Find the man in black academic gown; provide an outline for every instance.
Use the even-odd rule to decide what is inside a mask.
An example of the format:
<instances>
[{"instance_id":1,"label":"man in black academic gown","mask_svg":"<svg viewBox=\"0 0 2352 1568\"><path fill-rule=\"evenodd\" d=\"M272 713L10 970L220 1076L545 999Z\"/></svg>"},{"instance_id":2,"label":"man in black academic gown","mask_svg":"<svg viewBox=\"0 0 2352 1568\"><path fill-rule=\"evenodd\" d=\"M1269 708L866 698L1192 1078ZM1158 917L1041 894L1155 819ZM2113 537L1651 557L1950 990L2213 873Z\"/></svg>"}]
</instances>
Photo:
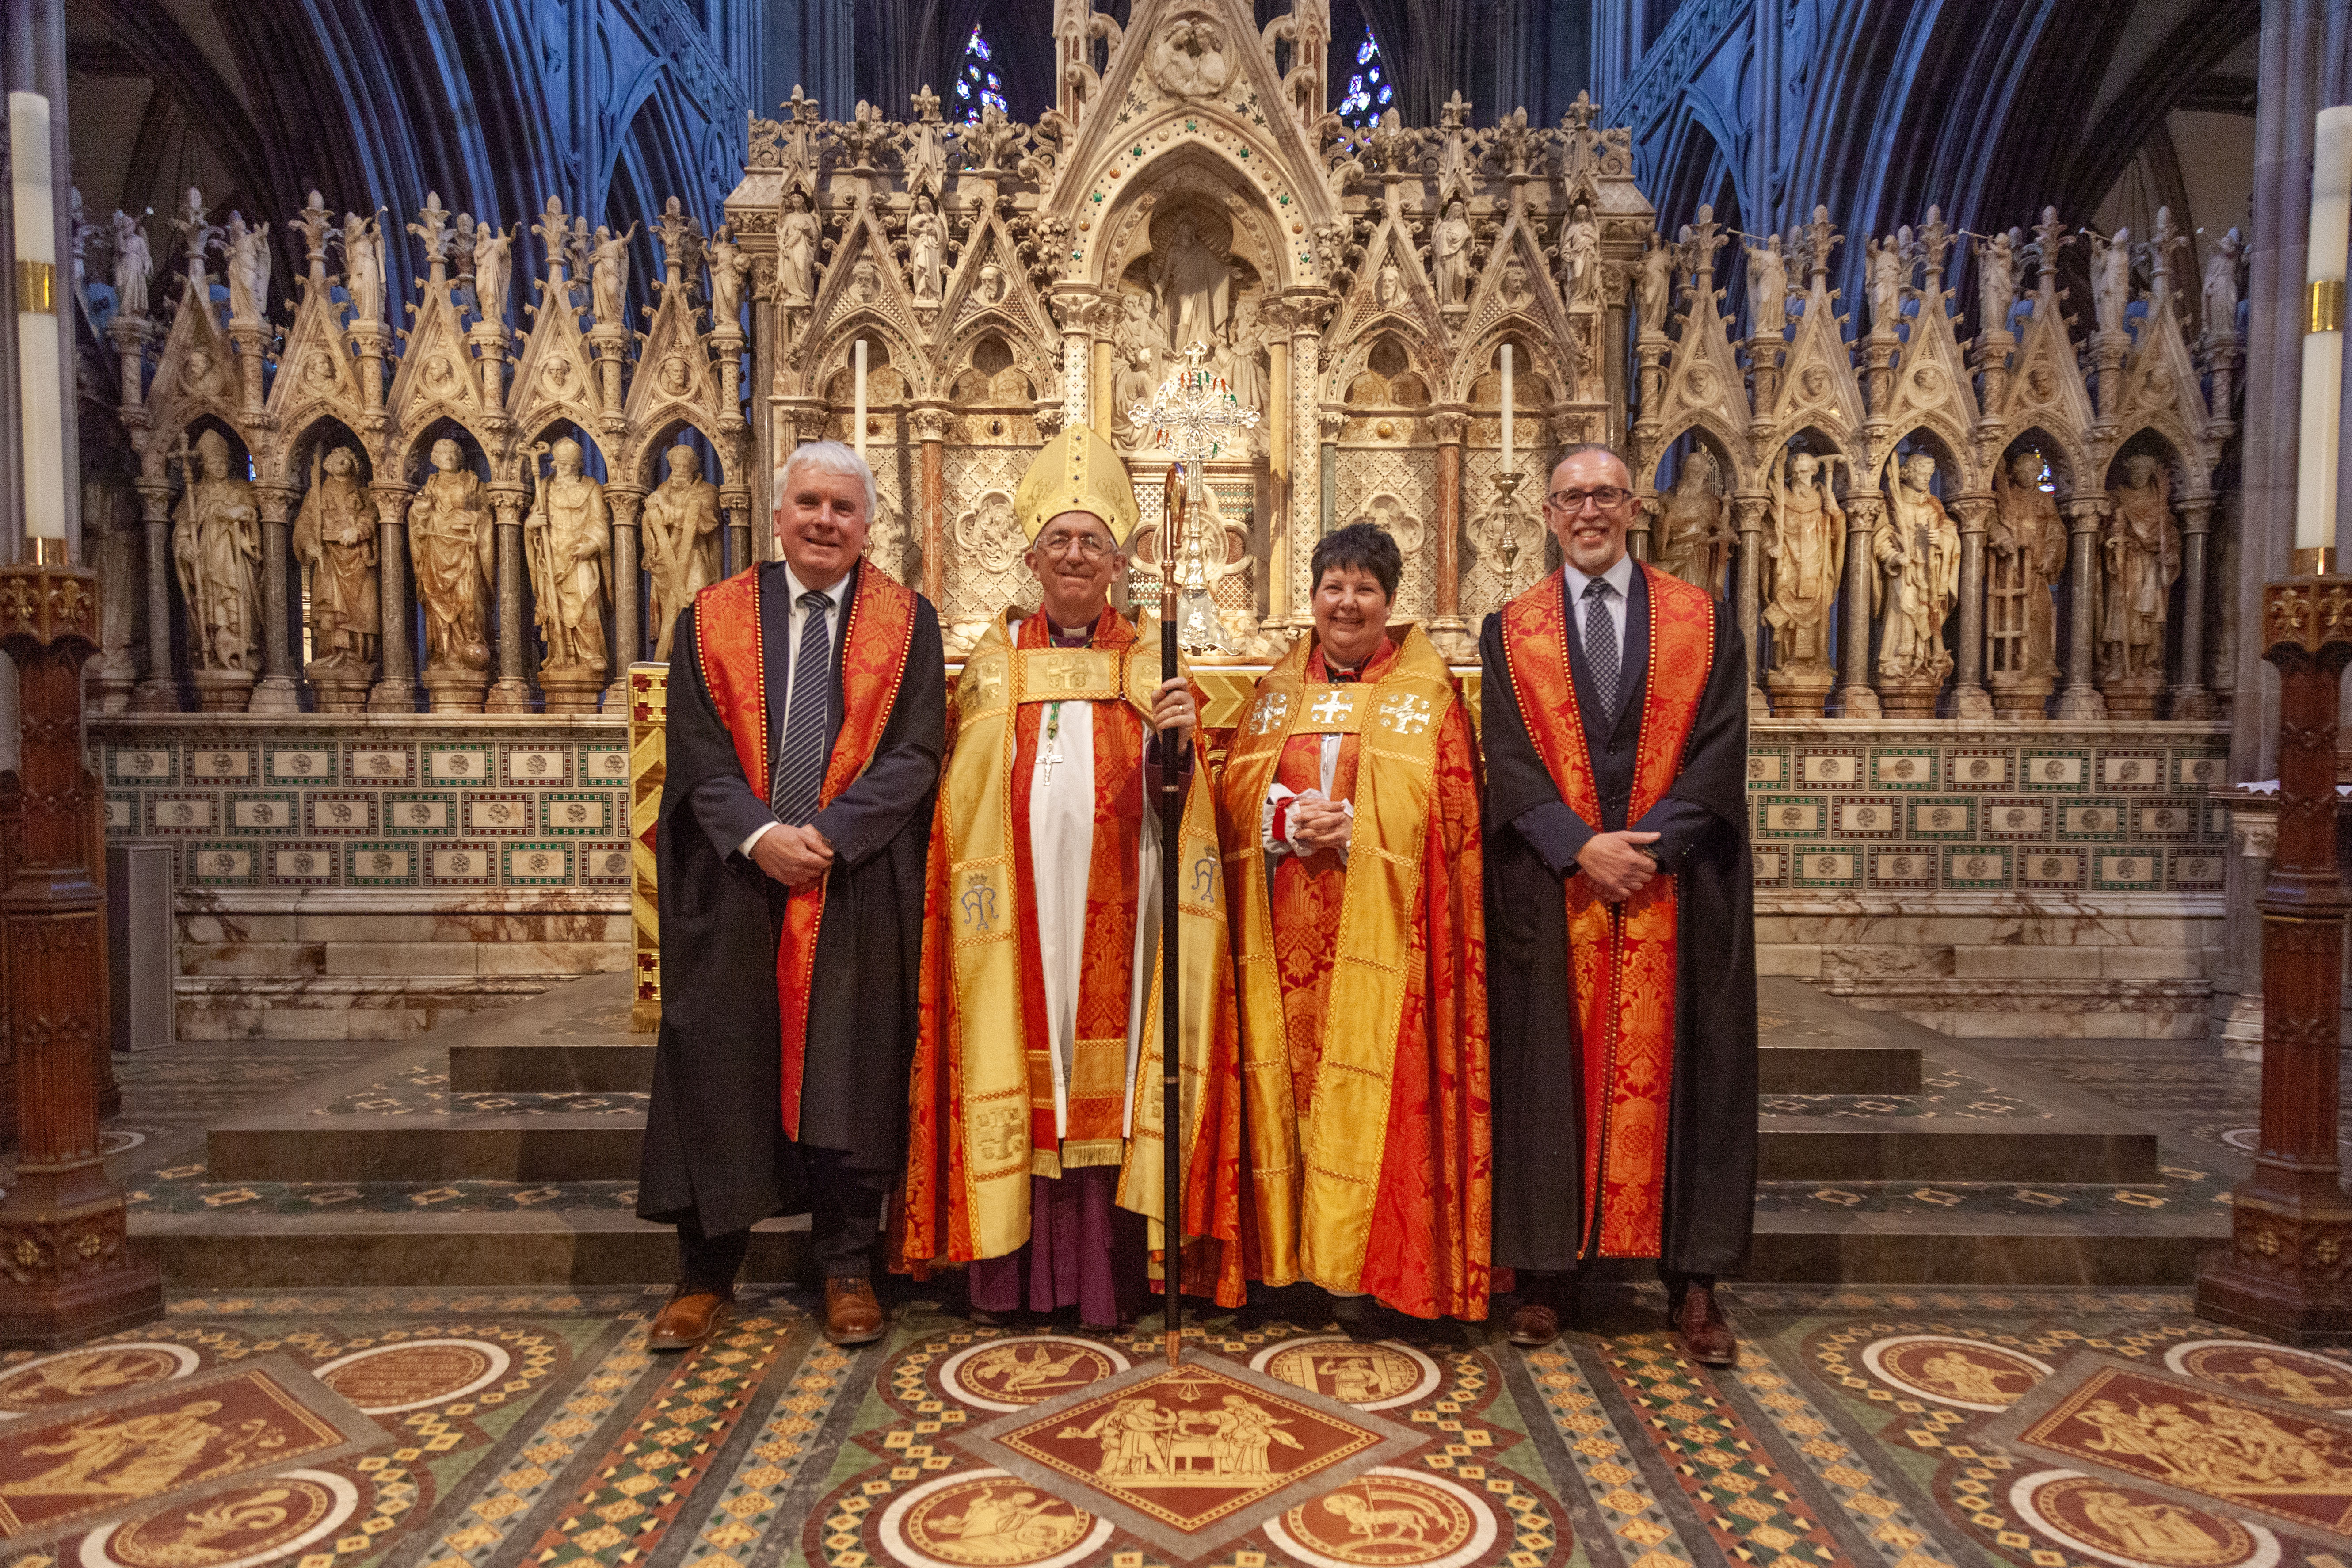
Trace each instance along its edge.
<instances>
[{"instance_id":1,"label":"man in black academic gown","mask_svg":"<svg viewBox=\"0 0 2352 1568\"><path fill-rule=\"evenodd\" d=\"M1638 565L1625 552L1635 501L1626 465L1604 446L1571 447L1551 472L1544 507L1565 567L1486 620L1482 633L1482 735L1486 771L1486 902L1495 1152L1493 1262L1517 1269L1522 1300L1510 1326L1514 1343L1542 1344L1558 1335L1574 1270L1591 1258L1657 1257L1668 1287L1673 1323L1685 1353L1706 1364L1732 1365L1737 1342L1714 1297L1715 1279L1743 1268L1751 1237L1758 1131L1757 1035L1750 860L1746 831L1747 682L1745 651L1736 623L1706 592ZM1671 1026L1633 997L1672 994ZM1590 975L1592 995L1578 997L1572 973Z\"/></svg>"},{"instance_id":2,"label":"man in black academic gown","mask_svg":"<svg viewBox=\"0 0 2352 1568\"><path fill-rule=\"evenodd\" d=\"M884 1330L871 1279L884 1207L903 1157L909 1063L915 1037L927 841L944 740L944 668L934 606L861 560L875 495L869 468L848 447L823 441L796 448L782 476L775 527L782 559L705 590L677 621L669 671L665 787L656 838L664 1006L637 1201L639 1216L678 1226L680 1281L649 1332L649 1348L677 1351L702 1342L725 1321L754 1223L805 1205L812 1216L812 1247L826 1279L827 1332L837 1343L866 1342Z\"/></svg>"}]
</instances>

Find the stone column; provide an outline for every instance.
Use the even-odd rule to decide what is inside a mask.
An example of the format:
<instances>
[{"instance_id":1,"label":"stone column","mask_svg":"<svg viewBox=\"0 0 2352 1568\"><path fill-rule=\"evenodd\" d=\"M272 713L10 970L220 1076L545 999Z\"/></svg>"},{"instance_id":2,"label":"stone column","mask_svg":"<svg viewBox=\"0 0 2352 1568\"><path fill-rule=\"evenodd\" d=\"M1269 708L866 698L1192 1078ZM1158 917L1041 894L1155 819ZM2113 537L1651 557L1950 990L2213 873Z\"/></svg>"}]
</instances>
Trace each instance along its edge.
<instances>
[{"instance_id":1,"label":"stone column","mask_svg":"<svg viewBox=\"0 0 2352 1568\"><path fill-rule=\"evenodd\" d=\"M640 513L645 491L607 484L606 496L611 516L611 552L610 563L613 619L611 679L603 698L603 710L608 713L627 713L630 703L628 665L646 657L641 595L640 541Z\"/></svg>"},{"instance_id":2,"label":"stone column","mask_svg":"<svg viewBox=\"0 0 2352 1568\"><path fill-rule=\"evenodd\" d=\"M1607 270L1607 301L1604 321L1602 374L1608 405L1606 440L1612 449L1623 451L1627 424L1627 400L1624 371L1629 329L1626 276L1624 269L1613 266ZM1539 466L1549 454L1538 455L1535 461Z\"/></svg>"},{"instance_id":3,"label":"stone column","mask_svg":"<svg viewBox=\"0 0 2352 1568\"><path fill-rule=\"evenodd\" d=\"M1843 718L1877 718L1882 710L1876 691L1870 686L1871 660L1870 646L1872 584L1876 566L1873 552L1873 538L1885 501L1875 494L1856 494L1844 499L1848 525L1845 584L1841 626L1840 684L1835 699Z\"/></svg>"},{"instance_id":4,"label":"stone column","mask_svg":"<svg viewBox=\"0 0 2352 1568\"><path fill-rule=\"evenodd\" d=\"M720 504L725 516L722 570L728 575L733 575L749 569L753 564L751 511L751 491L747 485L732 485L720 487Z\"/></svg>"},{"instance_id":5,"label":"stone column","mask_svg":"<svg viewBox=\"0 0 2352 1568\"><path fill-rule=\"evenodd\" d=\"M2210 496L2186 499L2180 502L2182 545L2183 618L2181 632L2180 678L2171 690L2170 718L2182 719L2212 719L2220 716L2219 703L2203 684L2204 678L2208 551L2213 500Z\"/></svg>"},{"instance_id":6,"label":"stone column","mask_svg":"<svg viewBox=\"0 0 2352 1568\"><path fill-rule=\"evenodd\" d=\"M369 696L370 712L417 712L416 670L412 641L408 584L409 561L405 520L415 488L398 483L380 483L372 487L379 515L382 676Z\"/></svg>"},{"instance_id":7,"label":"stone column","mask_svg":"<svg viewBox=\"0 0 2352 1568\"><path fill-rule=\"evenodd\" d=\"M300 711L299 688L289 638L290 573L291 562L289 515L294 492L288 487L257 485L256 491L260 512L262 559L263 675L249 699L247 712L289 713Z\"/></svg>"},{"instance_id":8,"label":"stone column","mask_svg":"<svg viewBox=\"0 0 2352 1568\"><path fill-rule=\"evenodd\" d=\"M2105 700L2094 684L2096 602L2101 584L2097 557L2098 531L2106 504L2101 498L2063 501L2061 507L2069 527L2069 574L2071 587L2067 605L2069 640L2063 687L2058 700L2057 716L2062 721L2102 720L2107 716Z\"/></svg>"},{"instance_id":9,"label":"stone column","mask_svg":"<svg viewBox=\"0 0 2352 1568\"><path fill-rule=\"evenodd\" d=\"M1961 553L1958 590L1957 645L1951 716L1958 719L1991 719L1994 715L1993 704L1984 683L1984 620L1986 574L1986 526L1991 500L1988 495L1955 496L1950 507L1960 537Z\"/></svg>"},{"instance_id":10,"label":"stone column","mask_svg":"<svg viewBox=\"0 0 2352 1568\"><path fill-rule=\"evenodd\" d=\"M1463 445L1468 419L1462 412L1444 412L1431 416L1430 424L1438 443L1433 613L1427 628L1442 650L1451 657L1459 651L1454 645L1463 639L1465 629L1459 604L1459 560L1462 511Z\"/></svg>"},{"instance_id":11,"label":"stone column","mask_svg":"<svg viewBox=\"0 0 2352 1568\"><path fill-rule=\"evenodd\" d=\"M140 484L146 543L148 642L148 671L133 689L129 708L134 712L168 712L179 710L180 704L172 626L172 561L168 536L171 491L168 482L143 481Z\"/></svg>"},{"instance_id":12,"label":"stone column","mask_svg":"<svg viewBox=\"0 0 2352 1568\"><path fill-rule=\"evenodd\" d=\"M495 519L495 598L498 618L496 651L498 677L487 697L484 711L497 713L531 712L534 703L529 680L525 641L528 613L524 599L525 564L522 521L527 492L519 482L502 482L487 487Z\"/></svg>"},{"instance_id":13,"label":"stone column","mask_svg":"<svg viewBox=\"0 0 2352 1568\"><path fill-rule=\"evenodd\" d=\"M1766 496L1738 495L1731 502L1739 542L1736 586L1736 605L1738 622L1748 656L1748 704L1751 717L1761 717L1769 710L1762 687L1761 612L1762 530L1770 501Z\"/></svg>"},{"instance_id":14,"label":"stone column","mask_svg":"<svg viewBox=\"0 0 2352 1568\"><path fill-rule=\"evenodd\" d=\"M1267 342L1269 363L1267 418L1268 489L1265 534L1268 567L1265 626L1270 629L1286 624L1289 616L1292 584L1292 526L1291 488L1293 483L1291 344L1279 330Z\"/></svg>"},{"instance_id":15,"label":"stone column","mask_svg":"<svg viewBox=\"0 0 2352 1568\"><path fill-rule=\"evenodd\" d=\"M1344 427L1344 416L1335 412L1318 413L1318 537L1332 531L1337 525L1338 492L1336 438Z\"/></svg>"},{"instance_id":16,"label":"stone column","mask_svg":"<svg viewBox=\"0 0 2352 1568\"><path fill-rule=\"evenodd\" d=\"M943 601L945 584L944 480L943 474L944 443L950 416L943 406L925 405L909 412L909 429L919 444L919 489L921 592L936 607Z\"/></svg>"},{"instance_id":17,"label":"stone column","mask_svg":"<svg viewBox=\"0 0 2352 1568\"><path fill-rule=\"evenodd\" d=\"M1321 356L1320 328L1331 302L1326 298L1298 306L1291 321L1289 418L1290 478L1285 530L1288 542L1288 597L1281 608L1286 627L1302 628L1312 623L1307 600L1312 585L1305 582L1302 562L1311 562L1314 545L1328 528L1328 489L1336 482L1336 449L1321 445L1325 421L1320 404ZM1330 426L1335 437L1339 425Z\"/></svg>"}]
</instances>

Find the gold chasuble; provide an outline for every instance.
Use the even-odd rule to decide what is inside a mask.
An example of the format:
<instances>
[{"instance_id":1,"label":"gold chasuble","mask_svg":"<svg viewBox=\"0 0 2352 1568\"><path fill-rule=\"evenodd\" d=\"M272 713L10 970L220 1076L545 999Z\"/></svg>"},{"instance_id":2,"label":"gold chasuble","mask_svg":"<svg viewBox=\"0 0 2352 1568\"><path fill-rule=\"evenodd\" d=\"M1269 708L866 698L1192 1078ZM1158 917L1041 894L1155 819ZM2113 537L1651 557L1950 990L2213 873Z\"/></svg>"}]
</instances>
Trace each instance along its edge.
<instances>
[{"instance_id":1,"label":"gold chasuble","mask_svg":"<svg viewBox=\"0 0 2352 1568\"><path fill-rule=\"evenodd\" d=\"M1234 739L1220 797L1239 975L1248 1167L1245 1257L1251 1276L1279 1285L1304 1278L1336 1292L1367 1292L1413 1316L1483 1319L1487 1311L1492 1160L1477 772L1467 715L1444 659L1418 626L1391 629L1356 682L1330 683L1313 637L1302 638L1261 682ZM1260 811L1273 784L1313 788L1328 773L1330 798L1353 802L1349 849L1279 857L1270 874ZM1325 737L1341 736L1332 762L1323 762Z\"/></svg>"},{"instance_id":2,"label":"gold chasuble","mask_svg":"<svg viewBox=\"0 0 2352 1568\"><path fill-rule=\"evenodd\" d=\"M1678 931L1677 878L1657 875L1622 903L1605 903L1582 876L1566 880L1568 962L1581 1041L1584 1168L1581 1172L1586 1257L1657 1258L1663 1249L1668 1125L1674 1087ZM1713 662L1716 617L1708 594L1644 565L1650 608L1648 668L1627 821L1637 823L1666 794L1679 771ZM1504 647L1516 700L1537 750L1565 803L1587 823L1600 823L1602 813L1568 656L1571 628L1559 572L1504 608Z\"/></svg>"},{"instance_id":3,"label":"gold chasuble","mask_svg":"<svg viewBox=\"0 0 2352 1568\"><path fill-rule=\"evenodd\" d=\"M1155 805L1145 787L1149 715L1159 681L1159 644L1106 608L1087 647L1051 647L1042 613L1012 628L1001 616L969 654L949 710L950 738L929 859L918 1048L910 1085L909 1151L900 1254L908 1266L1003 1258L1031 1240L1032 1179L1089 1166L1118 1167L1117 1205L1150 1216L1152 1247L1164 1246L1161 998ZM1240 1110L1233 992L1209 764L1198 732L1178 855L1181 977L1181 1128L1185 1163L1183 1234L1211 1241L1192 1250L1185 1273L1233 1306L1243 1299L1238 1249ZM1056 1052L1046 1006L1030 823L1032 776L1056 758L1050 738L1060 706L1089 706L1094 804L1074 1037L1067 1058Z\"/></svg>"}]
</instances>

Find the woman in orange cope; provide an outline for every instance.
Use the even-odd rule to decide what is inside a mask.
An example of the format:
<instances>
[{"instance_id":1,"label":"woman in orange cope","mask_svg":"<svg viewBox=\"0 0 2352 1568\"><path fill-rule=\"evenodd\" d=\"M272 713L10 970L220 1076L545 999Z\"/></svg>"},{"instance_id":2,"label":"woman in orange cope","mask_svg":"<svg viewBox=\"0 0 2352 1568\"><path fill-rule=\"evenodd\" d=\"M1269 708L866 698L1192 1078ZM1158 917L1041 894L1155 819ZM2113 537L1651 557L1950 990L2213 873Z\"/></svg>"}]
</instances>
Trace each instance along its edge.
<instances>
[{"instance_id":1,"label":"woman in orange cope","mask_svg":"<svg viewBox=\"0 0 2352 1568\"><path fill-rule=\"evenodd\" d=\"M1369 1324L1365 1297L1417 1318L1484 1319L1488 1302L1491 1156L1478 780L1467 712L1445 662L1418 626L1386 624L1402 563L1398 545L1382 529L1360 521L1325 537L1312 556L1314 629L1260 682L1235 733L1219 798L1241 1005L1245 1142L1244 1250L1250 1276L1276 1286L1307 1279L1331 1293L1343 1323Z\"/></svg>"}]
</instances>

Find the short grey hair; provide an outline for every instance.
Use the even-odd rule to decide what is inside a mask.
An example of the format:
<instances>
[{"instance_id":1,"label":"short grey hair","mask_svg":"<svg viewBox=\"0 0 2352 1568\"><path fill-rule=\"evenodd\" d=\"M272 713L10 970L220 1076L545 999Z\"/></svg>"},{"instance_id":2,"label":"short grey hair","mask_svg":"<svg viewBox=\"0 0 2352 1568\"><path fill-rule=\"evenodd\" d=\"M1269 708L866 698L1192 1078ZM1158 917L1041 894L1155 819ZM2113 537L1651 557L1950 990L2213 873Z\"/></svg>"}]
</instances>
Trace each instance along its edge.
<instances>
[{"instance_id":1,"label":"short grey hair","mask_svg":"<svg viewBox=\"0 0 2352 1568\"><path fill-rule=\"evenodd\" d=\"M848 445L829 439L806 443L794 448L786 458L778 482L780 494L774 499L779 510L783 504L796 470L809 467L822 473L856 478L861 484L866 503L866 517L870 522L878 507L877 488L870 466Z\"/></svg>"}]
</instances>

